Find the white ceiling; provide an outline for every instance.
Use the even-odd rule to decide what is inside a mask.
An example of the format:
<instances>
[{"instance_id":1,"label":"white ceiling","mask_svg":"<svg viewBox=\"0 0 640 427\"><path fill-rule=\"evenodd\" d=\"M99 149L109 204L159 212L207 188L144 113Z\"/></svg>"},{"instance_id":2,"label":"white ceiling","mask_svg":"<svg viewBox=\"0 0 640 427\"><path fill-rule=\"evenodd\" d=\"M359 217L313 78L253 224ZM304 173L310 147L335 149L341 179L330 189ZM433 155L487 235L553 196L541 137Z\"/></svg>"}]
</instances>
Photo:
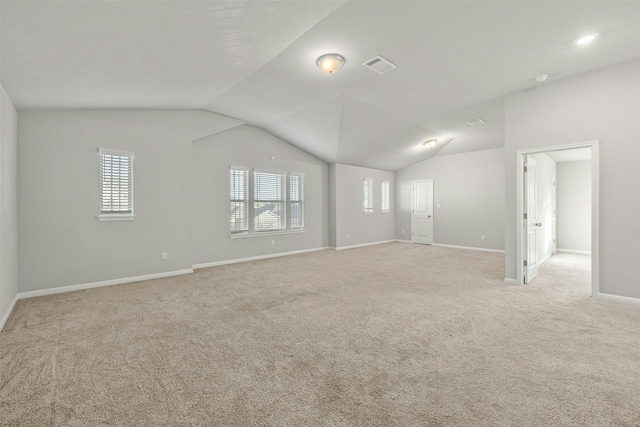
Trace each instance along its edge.
<instances>
[{"instance_id":1,"label":"white ceiling","mask_svg":"<svg viewBox=\"0 0 640 427\"><path fill-rule=\"evenodd\" d=\"M591 148L587 147L588 148L569 149L565 150L551 151L545 153L550 157L556 162L567 162L576 161L591 160Z\"/></svg>"},{"instance_id":2,"label":"white ceiling","mask_svg":"<svg viewBox=\"0 0 640 427\"><path fill-rule=\"evenodd\" d=\"M203 109L247 121L331 163L337 162L390 170L396 170L432 156L500 147L504 145L504 94L534 86L533 77L542 73L551 75L546 84L565 77L640 57L640 1L621 1L247 1L1 1L1 79L18 109L173 108ZM346 59L345 68L335 75L324 75L315 64L316 57L329 52L341 53ZM360 64L379 54L399 67L381 76ZM572 42L586 32L600 32L600 37L589 47L578 47ZM434 136L442 142L433 150L425 150L420 143ZM478 117L488 122L484 127L470 127L465 123Z\"/></svg>"}]
</instances>

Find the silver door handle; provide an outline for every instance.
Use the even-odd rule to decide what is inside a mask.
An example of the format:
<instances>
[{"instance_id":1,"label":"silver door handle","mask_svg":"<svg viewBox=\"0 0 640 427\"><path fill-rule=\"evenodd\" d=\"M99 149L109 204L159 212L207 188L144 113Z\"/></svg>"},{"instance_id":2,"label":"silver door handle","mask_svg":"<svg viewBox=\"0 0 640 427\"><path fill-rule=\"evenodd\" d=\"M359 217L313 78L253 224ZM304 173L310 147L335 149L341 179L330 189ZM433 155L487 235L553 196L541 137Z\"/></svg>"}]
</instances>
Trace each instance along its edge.
<instances>
[{"instance_id":1,"label":"silver door handle","mask_svg":"<svg viewBox=\"0 0 640 427\"><path fill-rule=\"evenodd\" d=\"M542 223L535 223L535 226L540 227L542 226Z\"/></svg>"}]
</instances>

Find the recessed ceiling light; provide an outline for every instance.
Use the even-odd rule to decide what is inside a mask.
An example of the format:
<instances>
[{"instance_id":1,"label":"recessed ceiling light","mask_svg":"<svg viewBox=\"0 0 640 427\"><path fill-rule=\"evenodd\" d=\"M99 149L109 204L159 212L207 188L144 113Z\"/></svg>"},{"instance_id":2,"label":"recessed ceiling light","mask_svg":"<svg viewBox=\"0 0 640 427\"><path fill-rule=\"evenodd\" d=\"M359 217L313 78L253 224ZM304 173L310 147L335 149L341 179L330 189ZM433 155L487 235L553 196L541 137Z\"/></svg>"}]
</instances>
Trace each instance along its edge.
<instances>
[{"instance_id":1,"label":"recessed ceiling light","mask_svg":"<svg viewBox=\"0 0 640 427\"><path fill-rule=\"evenodd\" d=\"M429 149L435 147L437 140L438 139L432 139L425 141L423 144L424 147Z\"/></svg>"},{"instance_id":2,"label":"recessed ceiling light","mask_svg":"<svg viewBox=\"0 0 640 427\"><path fill-rule=\"evenodd\" d=\"M548 74L542 74L535 77L534 80L540 83L541 83L547 80L549 76Z\"/></svg>"},{"instance_id":3,"label":"recessed ceiling light","mask_svg":"<svg viewBox=\"0 0 640 427\"><path fill-rule=\"evenodd\" d=\"M340 68L344 65L345 61L344 57L338 54L330 53L331 54L326 54L319 57L316 62L323 72L328 74L332 74L340 70Z\"/></svg>"},{"instance_id":4,"label":"recessed ceiling light","mask_svg":"<svg viewBox=\"0 0 640 427\"><path fill-rule=\"evenodd\" d=\"M598 34L596 33L592 33L581 37L574 42L578 45L587 45L594 41L597 38Z\"/></svg>"},{"instance_id":5,"label":"recessed ceiling light","mask_svg":"<svg viewBox=\"0 0 640 427\"><path fill-rule=\"evenodd\" d=\"M474 120L468 121L467 124L469 124L471 126L480 126L486 124L486 122L481 119L476 119Z\"/></svg>"}]
</instances>

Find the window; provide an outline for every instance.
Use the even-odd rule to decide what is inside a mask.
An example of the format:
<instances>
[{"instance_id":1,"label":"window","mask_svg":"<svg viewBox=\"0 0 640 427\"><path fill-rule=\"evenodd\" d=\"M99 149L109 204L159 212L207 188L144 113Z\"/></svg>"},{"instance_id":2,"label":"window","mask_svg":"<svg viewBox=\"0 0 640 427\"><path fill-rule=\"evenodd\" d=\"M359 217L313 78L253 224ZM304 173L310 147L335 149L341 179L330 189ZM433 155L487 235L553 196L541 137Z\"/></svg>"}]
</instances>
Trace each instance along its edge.
<instances>
[{"instance_id":1,"label":"window","mask_svg":"<svg viewBox=\"0 0 640 427\"><path fill-rule=\"evenodd\" d=\"M294 231L298 232L304 230L304 174L279 171L269 171L231 166L230 171L230 236L243 237L258 235L262 233Z\"/></svg>"},{"instance_id":2,"label":"window","mask_svg":"<svg viewBox=\"0 0 640 427\"><path fill-rule=\"evenodd\" d=\"M304 174L292 173L290 175L290 191L291 229L304 229Z\"/></svg>"},{"instance_id":3,"label":"window","mask_svg":"<svg viewBox=\"0 0 640 427\"><path fill-rule=\"evenodd\" d=\"M254 229L256 232L267 231L277 231L286 229L286 173L280 173L264 172L255 170L254 173Z\"/></svg>"},{"instance_id":4,"label":"window","mask_svg":"<svg viewBox=\"0 0 640 427\"><path fill-rule=\"evenodd\" d=\"M100 203L98 220L123 220L134 219L133 210L133 163L134 153L132 152L99 148L98 152L100 161Z\"/></svg>"},{"instance_id":5,"label":"window","mask_svg":"<svg viewBox=\"0 0 640 427\"><path fill-rule=\"evenodd\" d=\"M383 213L389 212L389 187L390 183L387 181L383 181L381 184L381 209Z\"/></svg>"},{"instance_id":6,"label":"window","mask_svg":"<svg viewBox=\"0 0 640 427\"><path fill-rule=\"evenodd\" d=\"M364 179L364 213L368 214L373 213L373 179Z\"/></svg>"},{"instance_id":7,"label":"window","mask_svg":"<svg viewBox=\"0 0 640 427\"><path fill-rule=\"evenodd\" d=\"M249 206L249 187L248 183L249 169L236 169L232 168L230 171L230 231L232 234L244 232L248 232L249 224L248 220L249 216L248 212Z\"/></svg>"}]
</instances>

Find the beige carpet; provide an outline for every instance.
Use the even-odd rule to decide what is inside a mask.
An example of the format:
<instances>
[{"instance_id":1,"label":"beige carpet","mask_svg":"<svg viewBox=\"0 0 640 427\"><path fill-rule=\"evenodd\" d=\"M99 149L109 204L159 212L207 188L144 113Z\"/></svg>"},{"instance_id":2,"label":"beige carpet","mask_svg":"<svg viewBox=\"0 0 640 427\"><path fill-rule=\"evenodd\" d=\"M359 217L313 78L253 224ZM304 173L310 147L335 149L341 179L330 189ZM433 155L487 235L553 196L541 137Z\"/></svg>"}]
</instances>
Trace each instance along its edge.
<instances>
[{"instance_id":1,"label":"beige carpet","mask_svg":"<svg viewBox=\"0 0 640 427\"><path fill-rule=\"evenodd\" d=\"M640 426L640 307L589 298L589 270L584 256L556 255L541 269L540 277L530 286L510 286L503 284L503 255L397 243L344 251L326 251L200 270L192 275L69 293L20 301L0 337L0 424L15 426Z\"/></svg>"}]
</instances>

